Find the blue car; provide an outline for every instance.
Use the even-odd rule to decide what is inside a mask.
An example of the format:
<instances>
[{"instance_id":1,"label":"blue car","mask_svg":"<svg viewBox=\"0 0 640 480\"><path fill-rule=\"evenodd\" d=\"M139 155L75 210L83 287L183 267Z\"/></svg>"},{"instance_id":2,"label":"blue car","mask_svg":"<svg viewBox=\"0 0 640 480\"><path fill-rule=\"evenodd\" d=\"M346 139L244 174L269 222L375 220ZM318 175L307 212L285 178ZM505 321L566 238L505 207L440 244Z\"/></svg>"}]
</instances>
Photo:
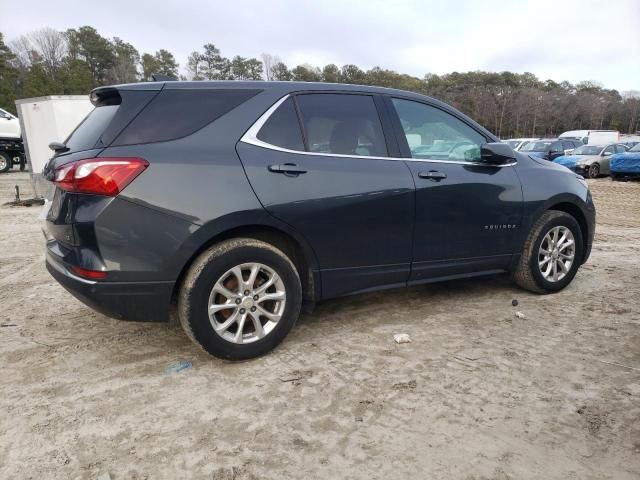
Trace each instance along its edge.
<instances>
[{"instance_id":1,"label":"blue car","mask_svg":"<svg viewBox=\"0 0 640 480\"><path fill-rule=\"evenodd\" d=\"M610 160L614 154L627 152L628 148L622 144L599 145L583 145L577 148L569 155L565 155L557 157L553 161L581 175L586 178L596 178L602 175L610 175Z\"/></svg>"},{"instance_id":2,"label":"blue car","mask_svg":"<svg viewBox=\"0 0 640 480\"><path fill-rule=\"evenodd\" d=\"M640 178L640 144L637 144L627 152L614 155L611 157L610 166L611 175L613 179L617 179Z\"/></svg>"}]
</instances>

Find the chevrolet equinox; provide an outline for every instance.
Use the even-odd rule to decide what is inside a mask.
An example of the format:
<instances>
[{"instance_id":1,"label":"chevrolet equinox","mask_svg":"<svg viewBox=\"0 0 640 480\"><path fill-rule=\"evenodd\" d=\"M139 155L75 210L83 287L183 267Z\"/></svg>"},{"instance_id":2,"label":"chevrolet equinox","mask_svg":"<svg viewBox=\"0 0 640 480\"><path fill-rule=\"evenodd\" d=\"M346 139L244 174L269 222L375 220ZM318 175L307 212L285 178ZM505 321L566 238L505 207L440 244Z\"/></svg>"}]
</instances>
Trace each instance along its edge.
<instances>
[{"instance_id":1,"label":"chevrolet equinox","mask_svg":"<svg viewBox=\"0 0 640 480\"><path fill-rule=\"evenodd\" d=\"M47 268L57 281L84 303L110 317L141 321L167 321L175 313L189 337L212 355L228 359L245 359L262 355L277 346L292 328L302 310L310 312L317 301L349 294L508 271L517 285L542 295L566 288L590 254L595 225L595 208L587 185L581 177L559 165L512 150L479 124L444 103L415 93L367 86L286 82L160 82L101 87L89 95L95 108L64 142L50 145L55 153L45 168L45 177L56 185L46 213Z\"/></svg>"}]
</instances>

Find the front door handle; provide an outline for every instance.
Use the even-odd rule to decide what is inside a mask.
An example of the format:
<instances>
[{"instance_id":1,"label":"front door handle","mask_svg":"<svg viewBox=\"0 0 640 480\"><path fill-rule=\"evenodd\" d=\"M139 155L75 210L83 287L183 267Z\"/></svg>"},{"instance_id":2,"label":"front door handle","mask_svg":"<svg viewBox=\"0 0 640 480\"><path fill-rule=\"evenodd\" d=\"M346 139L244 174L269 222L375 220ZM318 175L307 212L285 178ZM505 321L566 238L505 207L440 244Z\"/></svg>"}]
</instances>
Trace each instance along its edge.
<instances>
[{"instance_id":1,"label":"front door handle","mask_svg":"<svg viewBox=\"0 0 640 480\"><path fill-rule=\"evenodd\" d=\"M437 181L444 180L442 179L448 178L447 177L446 173L432 170L431 171L425 172L419 172L418 176L421 178L429 179Z\"/></svg>"},{"instance_id":2,"label":"front door handle","mask_svg":"<svg viewBox=\"0 0 640 480\"><path fill-rule=\"evenodd\" d=\"M307 170L294 164L290 163L286 163L282 164L277 164L271 165L267 168L271 172L278 173L282 173L286 175L295 176L301 174L307 173Z\"/></svg>"}]
</instances>

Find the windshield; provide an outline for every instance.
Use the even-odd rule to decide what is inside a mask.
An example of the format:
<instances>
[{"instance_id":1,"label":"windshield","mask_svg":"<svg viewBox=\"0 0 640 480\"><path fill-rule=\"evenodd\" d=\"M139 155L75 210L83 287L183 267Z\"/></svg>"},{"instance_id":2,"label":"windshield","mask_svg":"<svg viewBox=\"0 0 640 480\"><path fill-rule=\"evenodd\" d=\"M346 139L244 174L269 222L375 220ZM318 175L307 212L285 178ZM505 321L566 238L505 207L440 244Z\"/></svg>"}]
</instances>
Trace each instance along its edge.
<instances>
[{"instance_id":1,"label":"windshield","mask_svg":"<svg viewBox=\"0 0 640 480\"><path fill-rule=\"evenodd\" d=\"M640 152L640 143L638 144L637 144L629 150L627 151L632 152Z\"/></svg>"},{"instance_id":2,"label":"windshield","mask_svg":"<svg viewBox=\"0 0 640 480\"><path fill-rule=\"evenodd\" d=\"M582 146L578 147L573 151L573 155L599 155L603 147L599 146L587 145Z\"/></svg>"},{"instance_id":3,"label":"windshield","mask_svg":"<svg viewBox=\"0 0 640 480\"><path fill-rule=\"evenodd\" d=\"M531 142L522 147L521 151L529 152L533 151L534 152L547 152L552 142L552 141L534 141L536 142Z\"/></svg>"}]
</instances>

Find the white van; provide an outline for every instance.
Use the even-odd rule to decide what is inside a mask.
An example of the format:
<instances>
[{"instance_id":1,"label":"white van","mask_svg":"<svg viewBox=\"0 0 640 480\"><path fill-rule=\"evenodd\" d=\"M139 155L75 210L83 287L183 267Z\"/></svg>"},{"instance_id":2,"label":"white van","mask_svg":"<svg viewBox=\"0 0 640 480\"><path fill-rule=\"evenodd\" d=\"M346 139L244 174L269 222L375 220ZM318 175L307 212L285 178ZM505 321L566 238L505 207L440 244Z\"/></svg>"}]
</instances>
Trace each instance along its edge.
<instances>
[{"instance_id":1,"label":"white van","mask_svg":"<svg viewBox=\"0 0 640 480\"><path fill-rule=\"evenodd\" d=\"M600 145L620 142L619 141L620 132L612 130L574 130L562 133L558 138L576 138L581 140L584 144L595 145Z\"/></svg>"}]
</instances>

